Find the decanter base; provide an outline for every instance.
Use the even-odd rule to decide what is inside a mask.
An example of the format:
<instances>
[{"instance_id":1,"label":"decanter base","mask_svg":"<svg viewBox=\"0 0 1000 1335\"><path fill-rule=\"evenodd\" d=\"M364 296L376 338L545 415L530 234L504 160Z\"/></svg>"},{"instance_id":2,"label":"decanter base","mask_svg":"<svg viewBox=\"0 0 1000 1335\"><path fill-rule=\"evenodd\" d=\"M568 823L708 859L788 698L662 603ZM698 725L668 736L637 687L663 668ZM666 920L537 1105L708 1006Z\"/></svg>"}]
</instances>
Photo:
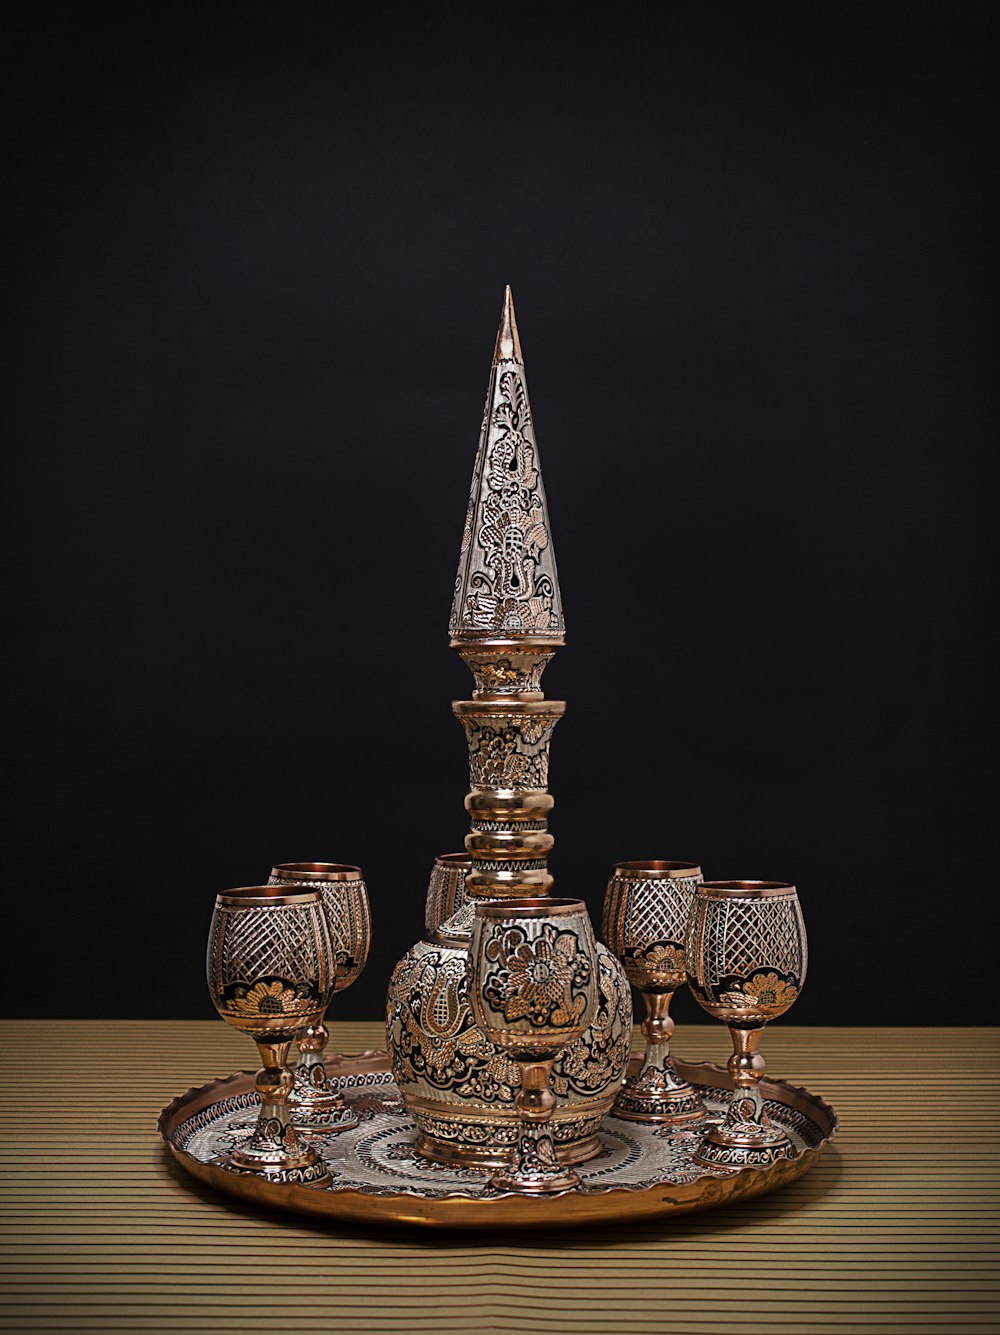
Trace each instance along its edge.
<instances>
[{"instance_id":1,"label":"decanter base","mask_svg":"<svg viewBox=\"0 0 1000 1335\"><path fill-rule=\"evenodd\" d=\"M417 1152L428 1159L446 1164L452 1164L470 1168L504 1169L509 1166L512 1148L516 1141L516 1123L511 1122L511 1142L482 1148L440 1141L427 1133L421 1133L417 1140ZM567 1145L556 1145L556 1156L561 1164L568 1166L584 1163L602 1153L603 1147L597 1135L593 1134L585 1138Z\"/></svg>"}]
</instances>

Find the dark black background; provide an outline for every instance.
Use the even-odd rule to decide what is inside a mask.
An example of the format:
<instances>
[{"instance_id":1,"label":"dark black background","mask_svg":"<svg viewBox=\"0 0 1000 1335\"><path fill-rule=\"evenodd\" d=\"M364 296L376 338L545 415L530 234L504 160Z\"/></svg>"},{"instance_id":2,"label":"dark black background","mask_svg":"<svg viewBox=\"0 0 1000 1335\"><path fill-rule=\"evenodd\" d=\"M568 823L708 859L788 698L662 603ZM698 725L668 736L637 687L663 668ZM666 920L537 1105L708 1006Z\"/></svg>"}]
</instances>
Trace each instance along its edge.
<instances>
[{"instance_id":1,"label":"dark black background","mask_svg":"<svg viewBox=\"0 0 1000 1335\"><path fill-rule=\"evenodd\" d=\"M372 889L376 941L367 973L330 1018L377 1016L391 964L417 935L432 856L462 846L465 742L448 708L472 683L445 638L450 596L503 284L515 293L571 637L546 674L547 693L570 703L552 746L556 885L598 910L610 862L628 857L700 858L711 877L781 877L798 883L814 950L809 984L788 1022L976 1022L993 1016L995 828L991 791L995 681L988 574L996 403L995 25L992 5L684 5L641 11L511 6L440 15L324 5L23 6L16 26L9 302L13 494L4 531L20 591L7 623L8 798L6 1004L17 1015L209 1017L202 951L215 892L264 878L273 859L359 861Z\"/></svg>"}]
</instances>

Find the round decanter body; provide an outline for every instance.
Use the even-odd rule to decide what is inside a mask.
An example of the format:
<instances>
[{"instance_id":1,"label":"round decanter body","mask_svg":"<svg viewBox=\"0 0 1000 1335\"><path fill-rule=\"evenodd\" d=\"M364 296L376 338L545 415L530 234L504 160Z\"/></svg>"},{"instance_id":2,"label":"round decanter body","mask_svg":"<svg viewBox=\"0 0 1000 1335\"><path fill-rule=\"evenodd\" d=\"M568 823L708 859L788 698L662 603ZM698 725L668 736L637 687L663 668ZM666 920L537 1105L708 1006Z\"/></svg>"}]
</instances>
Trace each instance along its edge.
<instances>
[{"instance_id":1,"label":"round decanter body","mask_svg":"<svg viewBox=\"0 0 1000 1335\"><path fill-rule=\"evenodd\" d=\"M518 1118L514 1103L520 1081L517 1064L487 1040L475 1024L469 1005L467 971L469 936L463 919L471 920L474 904L467 904L440 931L417 943L394 968L387 995L387 1042L395 1082L418 1127L420 1152L434 1160L503 1167L518 1137ZM596 1132L611 1107L624 1079L631 1046L632 1022L631 990L619 962L607 947L598 942L600 994L597 1017L578 1042L566 1048L554 1064L552 1084L558 1101L550 1124L560 1159L567 1163L580 1163L601 1151Z\"/></svg>"}]
</instances>

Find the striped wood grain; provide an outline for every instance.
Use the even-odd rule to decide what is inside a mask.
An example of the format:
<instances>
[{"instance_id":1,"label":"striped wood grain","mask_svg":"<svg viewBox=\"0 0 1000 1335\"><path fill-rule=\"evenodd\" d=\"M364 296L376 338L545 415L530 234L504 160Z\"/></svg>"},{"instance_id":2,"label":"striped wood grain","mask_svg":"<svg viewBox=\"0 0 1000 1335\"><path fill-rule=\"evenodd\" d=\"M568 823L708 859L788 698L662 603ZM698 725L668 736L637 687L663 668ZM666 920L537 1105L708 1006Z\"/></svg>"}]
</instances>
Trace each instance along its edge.
<instances>
[{"instance_id":1,"label":"striped wood grain","mask_svg":"<svg viewBox=\"0 0 1000 1335\"><path fill-rule=\"evenodd\" d=\"M254 1047L219 1022L76 1022L2 1026L19 1078L1 1116L3 1244L0 1331L316 1331L506 1335L521 1328L552 1335L690 1335L701 1332L994 1332L1000 1327L997 1245L1000 1220L999 1029L888 1030L769 1027L764 1046L771 1074L806 1085L832 1102L841 1117L841 1133L809 1175L773 1194L726 1210L649 1224L538 1235L368 1231L255 1210L202 1187L170 1164L154 1130L157 1112L176 1092L254 1063ZM690 1059L724 1060L729 1048L723 1027L702 1026L678 1032L676 1051ZM385 1045L380 1024L334 1024L332 1046L348 1052Z\"/></svg>"}]
</instances>

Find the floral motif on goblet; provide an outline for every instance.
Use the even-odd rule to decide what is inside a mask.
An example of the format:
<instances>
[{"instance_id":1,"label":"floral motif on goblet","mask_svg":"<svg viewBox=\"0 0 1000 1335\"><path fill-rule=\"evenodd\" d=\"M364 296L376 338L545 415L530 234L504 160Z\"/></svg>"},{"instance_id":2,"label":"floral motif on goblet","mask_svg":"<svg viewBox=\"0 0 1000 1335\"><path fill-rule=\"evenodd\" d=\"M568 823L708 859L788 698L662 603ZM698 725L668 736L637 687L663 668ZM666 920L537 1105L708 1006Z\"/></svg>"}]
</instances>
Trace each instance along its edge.
<instances>
[{"instance_id":1,"label":"floral motif on goblet","mask_svg":"<svg viewBox=\"0 0 1000 1335\"><path fill-rule=\"evenodd\" d=\"M704 1104L694 1087L678 1075L670 1056L670 1039L675 1026L669 1011L672 996L686 981L684 942L695 891L702 880L701 868L693 862L652 860L616 863L604 897L603 934L606 942L618 957L630 982L642 993L647 1015L641 1027L647 1042L640 1071L626 1079L613 1107L613 1114L627 1120L661 1124L680 1123L704 1116Z\"/></svg>"},{"instance_id":2,"label":"floral motif on goblet","mask_svg":"<svg viewBox=\"0 0 1000 1335\"><path fill-rule=\"evenodd\" d=\"M289 1115L288 1099L295 1080L286 1060L295 1031L319 1023L334 987L336 964L326 916L318 890L290 892L281 887L261 886L233 889L217 896L210 930L206 971L213 1002L223 1019L256 1041L262 1064L255 1081L261 1109L249 1142L231 1153L226 1166L235 1172L253 1174L275 1182L327 1185L331 1179L320 1155L299 1139Z\"/></svg>"},{"instance_id":3,"label":"floral motif on goblet","mask_svg":"<svg viewBox=\"0 0 1000 1335\"><path fill-rule=\"evenodd\" d=\"M697 888L687 936L686 957L689 985L702 1008L729 1026L735 1050L727 1066L733 1079L733 1096L723 1121L706 1134L695 1156L699 1163L716 1168L763 1167L793 1155L790 1138L770 1125L759 1086L766 1068L759 1046L765 1023L785 1012L798 997L807 971L807 939L795 886L774 881L719 881L705 883Z\"/></svg>"},{"instance_id":4,"label":"floral motif on goblet","mask_svg":"<svg viewBox=\"0 0 1000 1335\"><path fill-rule=\"evenodd\" d=\"M276 864L270 873L269 884L295 889L308 888L318 892L328 921L337 970L334 994L343 991L357 980L366 964L371 938L370 911L364 879L360 868L346 864L301 862ZM295 1070L295 1083L289 1102L293 1124L299 1131L331 1133L349 1129L359 1125L357 1115L348 1105L326 1069L325 1054L329 1033L322 1014L316 1022L299 1030L295 1038L299 1055Z\"/></svg>"},{"instance_id":5,"label":"floral motif on goblet","mask_svg":"<svg viewBox=\"0 0 1000 1335\"><path fill-rule=\"evenodd\" d=\"M578 934L572 930L561 930L546 922L535 937L529 937L522 927L511 927L502 938L493 937L486 947L486 958L492 962L503 962L505 970L491 976L485 994L495 1010L501 1011L507 1022L527 1017L535 1027L565 1027L575 1025L587 1003L587 993L580 990L589 981L592 966L586 954L581 951Z\"/></svg>"},{"instance_id":6,"label":"floral motif on goblet","mask_svg":"<svg viewBox=\"0 0 1000 1335\"><path fill-rule=\"evenodd\" d=\"M492 1174L491 1185L500 1190L540 1195L573 1189L581 1183L576 1171L558 1162L549 1126L556 1099L551 1087L553 1062L565 1046L576 1041L595 1018L598 998L598 969L591 923L585 906L581 900L538 898L481 902L476 905L469 961L471 974L470 999L475 1020L485 1037L518 1065L521 1083L515 1102L519 1117L519 1137L508 1166Z\"/></svg>"}]
</instances>

